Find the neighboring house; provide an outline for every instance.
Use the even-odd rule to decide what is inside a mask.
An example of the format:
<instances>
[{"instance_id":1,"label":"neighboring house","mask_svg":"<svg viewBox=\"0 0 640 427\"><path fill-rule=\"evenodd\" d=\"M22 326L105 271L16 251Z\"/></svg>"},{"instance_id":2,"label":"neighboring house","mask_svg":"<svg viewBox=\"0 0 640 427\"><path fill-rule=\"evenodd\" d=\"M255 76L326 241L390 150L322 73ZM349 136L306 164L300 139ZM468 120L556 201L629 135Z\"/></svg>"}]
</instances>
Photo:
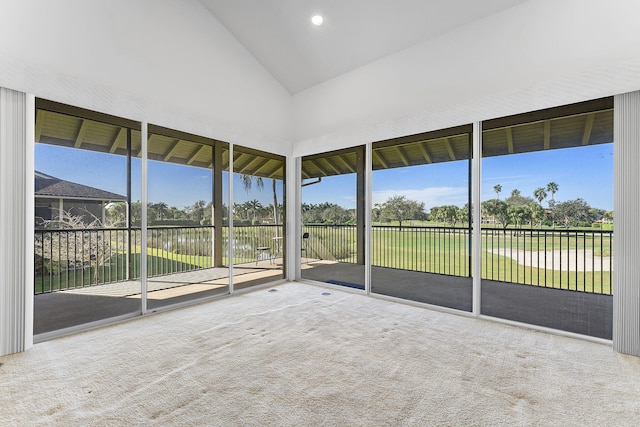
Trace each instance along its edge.
<instances>
[{"instance_id":1,"label":"neighboring house","mask_svg":"<svg viewBox=\"0 0 640 427\"><path fill-rule=\"evenodd\" d=\"M41 227L45 221L62 218L65 213L85 217L85 222L89 223L98 218L105 224L105 206L112 202L126 202L126 197L118 194L61 179L36 171L35 176L35 227Z\"/></svg>"}]
</instances>

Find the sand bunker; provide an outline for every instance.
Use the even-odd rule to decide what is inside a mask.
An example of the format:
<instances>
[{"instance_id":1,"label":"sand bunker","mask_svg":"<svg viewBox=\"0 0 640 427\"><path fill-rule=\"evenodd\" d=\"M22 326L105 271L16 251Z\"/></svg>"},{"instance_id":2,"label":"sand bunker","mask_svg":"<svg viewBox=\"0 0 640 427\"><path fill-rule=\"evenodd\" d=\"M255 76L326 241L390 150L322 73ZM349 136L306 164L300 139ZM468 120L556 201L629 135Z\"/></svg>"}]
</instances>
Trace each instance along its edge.
<instances>
[{"instance_id":1,"label":"sand bunker","mask_svg":"<svg viewBox=\"0 0 640 427\"><path fill-rule=\"evenodd\" d=\"M567 251L554 250L542 251L534 251L520 250L508 248L500 248L487 251L502 256L509 257L521 265L549 270L566 271L583 271L590 272L611 271L611 257L602 257L593 255L593 250Z\"/></svg>"}]
</instances>

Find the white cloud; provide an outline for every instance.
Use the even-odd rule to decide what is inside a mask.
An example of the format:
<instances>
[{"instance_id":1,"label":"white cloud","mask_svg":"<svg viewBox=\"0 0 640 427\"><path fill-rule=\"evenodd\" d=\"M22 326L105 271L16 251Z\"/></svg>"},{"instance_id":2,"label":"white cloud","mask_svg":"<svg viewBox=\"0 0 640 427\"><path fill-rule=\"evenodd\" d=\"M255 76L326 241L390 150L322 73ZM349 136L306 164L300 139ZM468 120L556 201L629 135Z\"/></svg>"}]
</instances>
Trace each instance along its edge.
<instances>
[{"instance_id":1,"label":"white cloud","mask_svg":"<svg viewBox=\"0 0 640 427\"><path fill-rule=\"evenodd\" d=\"M425 211L429 211L431 207L445 205L455 205L461 207L468 202L468 191L467 187L426 187L428 188L417 189L395 190L382 190L373 192L373 204L379 203L383 203L393 196L404 196L409 199L425 203Z\"/></svg>"}]
</instances>

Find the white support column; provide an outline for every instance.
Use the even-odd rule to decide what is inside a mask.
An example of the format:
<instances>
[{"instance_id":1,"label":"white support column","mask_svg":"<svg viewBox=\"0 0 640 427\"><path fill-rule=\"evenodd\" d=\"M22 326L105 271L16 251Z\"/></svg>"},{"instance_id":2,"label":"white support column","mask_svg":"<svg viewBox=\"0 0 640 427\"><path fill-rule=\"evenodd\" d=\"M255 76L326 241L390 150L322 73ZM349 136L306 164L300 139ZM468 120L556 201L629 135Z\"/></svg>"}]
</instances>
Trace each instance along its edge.
<instances>
[{"instance_id":1,"label":"white support column","mask_svg":"<svg viewBox=\"0 0 640 427\"><path fill-rule=\"evenodd\" d=\"M640 91L615 96L614 101L614 224L613 261L613 349L619 352L640 356L640 264L638 260L640 256L640 104Z\"/></svg>"},{"instance_id":2,"label":"white support column","mask_svg":"<svg viewBox=\"0 0 640 427\"><path fill-rule=\"evenodd\" d=\"M365 151L365 192L364 196L365 200L365 212L364 216L365 220L365 231L364 235L365 241L365 292L370 295L371 291L371 261L372 263L371 250L372 244L371 240L372 226L371 218L372 206L372 143L367 143Z\"/></svg>"},{"instance_id":3,"label":"white support column","mask_svg":"<svg viewBox=\"0 0 640 427\"><path fill-rule=\"evenodd\" d=\"M33 322L34 208L34 171L33 156L35 111L35 101L34 96L0 87L0 355L23 351L33 346Z\"/></svg>"},{"instance_id":4,"label":"white support column","mask_svg":"<svg viewBox=\"0 0 640 427\"><path fill-rule=\"evenodd\" d=\"M229 170L228 191L229 197L228 204L228 244L229 276L229 293L234 294L233 266L234 268L234 224L233 199L234 201L233 192L234 170L234 145L229 143Z\"/></svg>"},{"instance_id":5,"label":"white support column","mask_svg":"<svg viewBox=\"0 0 640 427\"><path fill-rule=\"evenodd\" d=\"M301 243L302 239L301 230L301 186L302 182L301 175L301 157L287 159L287 177L286 186L287 202L286 206L287 230L286 234L287 238L286 246L287 250L287 264L286 279L291 281L300 279L301 259Z\"/></svg>"},{"instance_id":6,"label":"white support column","mask_svg":"<svg viewBox=\"0 0 640 427\"><path fill-rule=\"evenodd\" d=\"M141 125L141 241L140 264L141 290L141 313L144 314L147 312L147 292L148 288L147 283L147 244L148 234L147 230L148 198L148 122L142 122Z\"/></svg>"},{"instance_id":7,"label":"white support column","mask_svg":"<svg viewBox=\"0 0 640 427\"><path fill-rule=\"evenodd\" d=\"M473 122L473 147L472 170L472 204L473 208L472 215L473 224L471 253L472 257L472 273L473 277L472 281L473 285L472 295L473 299L472 306L472 311L475 316L481 315L481 260L482 253L481 244L481 182L482 176L481 172L482 154L482 122Z\"/></svg>"},{"instance_id":8,"label":"white support column","mask_svg":"<svg viewBox=\"0 0 640 427\"><path fill-rule=\"evenodd\" d=\"M221 172L219 168L221 161L217 159L216 147L211 147L212 160L211 181L211 203L210 222L212 226L211 231L211 244L210 248L211 254L211 259L209 267L214 268L216 267L215 258L216 260L216 246L217 240L215 231L217 227L221 228L221 224L216 224L216 187L217 182L216 175L220 176ZM218 205L217 209L221 211L222 207Z\"/></svg>"}]
</instances>

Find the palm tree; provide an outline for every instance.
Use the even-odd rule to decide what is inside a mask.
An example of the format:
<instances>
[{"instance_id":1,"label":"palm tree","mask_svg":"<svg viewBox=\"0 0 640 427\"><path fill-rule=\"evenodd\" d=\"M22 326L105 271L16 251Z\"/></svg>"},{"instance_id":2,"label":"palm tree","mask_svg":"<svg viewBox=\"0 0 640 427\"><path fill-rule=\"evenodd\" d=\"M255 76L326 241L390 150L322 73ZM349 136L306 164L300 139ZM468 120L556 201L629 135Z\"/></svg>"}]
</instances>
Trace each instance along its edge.
<instances>
[{"instance_id":1,"label":"palm tree","mask_svg":"<svg viewBox=\"0 0 640 427\"><path fill-rule=\"evenodd\" d=\"M551 209L552 217L552 227L555 228L555 212L554 214L555 201L554 196L556 192L557 192L559 188L558 184L554 182L551 182L547 184L546 190L551 193L551 201L549 205Z\"/></svg>"},{"instance_id":2,"label":"palm tree","mask_svg":"<svg viewBox=\"0 0 640 427\"><path fill-rule=\"evenodd\" d=\"M554 196L556 192L557 192L559 188L558 184L554 182L547 183L546 190L551 193L551 199L553 203L555 203Z\"/></svg>"},{"instance_id":3,"label":"palm tree","mask_svg":"<svg viewBox=\"0 0 640 427\"><path fill-rule=\"evenodd\" d=\"M154 204L153 203L153 208L155 211L159 220L162 220L166 218L169 213L169 209L168 205L164 202L159 202Z\"/></svg>"},{"instance_id":4,"label":"palm tree","mask_svg":"<svg viewBox=\"0 0 640 427\"><path fill-rule=\"evenodd\" d=\"M277 226L278 222L278 203L276 189L277 185L275 179L272 179L272 186L273 206L274 218L274 222ZM278 227L276 227L276 236L279 236L278 231L279 233Z\"/></svg>"},{"instance_id":5,"label":"palm tree","mask_svg":"<svg viewBox=\"0 0 640 427\"><path fill-rule=\"evenodd\" d=\"M493 189L496 194L498 199L499 199L499 194L502 190L502 186L500 184L496 184L493 188Z\"/></svg>"},{"instance_id":6,"label":"palm tree","mask_svg":"<svg viewBox=\"0 0 640 427\"><path fill-rule=\"evenodd\" d=\"M264 183L262 178L260 177L245 174L241 174L241 178L243 185L243 187L248 194L253 185L254 180L255 181L257 188L261 190L264 188ZM277 184L275 179L272 179L272 186L273 206L274 222L276 225L279 224L278 217L278 204L276 188ZM280 228L276 227L276 236L279 236L279 229Z\"/></svg>"},{"instance_id":7,"label":"palm tree","mask_svg":"<svg viewBox=\"0 0 640 427\"><path fill-rule=\"evenodd\" d=\"M530 213L531 227L533 228L534 221L538 223L540 227L542 226L542 222L544 218L544 210L541 205L542 204L537 204L533 202L528 205L529 213Z\"/></svg>"},{"instance_id":8,"label":"palm tree","mask_svg":"<svg viewBox=\"0 0 640 427\"><path fill-rule=\"evenodd\" d=\"M539 204L542 205L542 201L547 197L547 193L543 187L539 187L535 189L533 193L535 199L538 200Z\"/></svg>"},{"instance_id":9,"label":"palm tree","mask_svg":"<svg viewBox=\"0 0 640 427\"><path fill-rule=\"evenodd\" d=\"M257 199L253 199L253 200L246 202L247 206L248 206L252 213L252 221L256 221L256 215L261 208L262 210L262 205Z\"/></svg>"}]
</instances>

